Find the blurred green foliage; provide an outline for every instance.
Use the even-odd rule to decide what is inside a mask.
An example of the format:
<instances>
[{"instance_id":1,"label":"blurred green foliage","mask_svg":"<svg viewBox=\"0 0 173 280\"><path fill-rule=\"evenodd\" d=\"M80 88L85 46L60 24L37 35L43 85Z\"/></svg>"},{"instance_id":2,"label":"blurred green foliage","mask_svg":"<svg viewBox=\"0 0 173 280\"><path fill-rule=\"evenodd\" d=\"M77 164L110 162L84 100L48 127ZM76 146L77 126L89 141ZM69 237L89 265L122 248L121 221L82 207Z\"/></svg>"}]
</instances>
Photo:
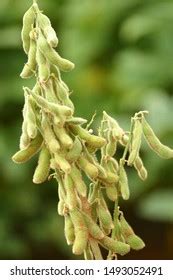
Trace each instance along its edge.
<instances>
[{"instance_id":1,"label":"blurred green foliage","mask_svg":"<svg viewBox=\"0 0 173 280\"><path fill-rule=\"evenodd\" d=\"M39 0L40 6L49 17L59 36L59 51L61 55L72 60L76 65L75 71L63 74L63 78L73 91L72 98L76 108L76 115L90 119L93 113L97 112L95 123L96 129L100 120L102 111L105 110L119 121L124 128L128 129L130 122L130 118L137 110L149 110L150 114L148 119L162 142L173 147L173 93L173 0L130 0L126 1L118 0L101 0L97 1L89 0L72 0L68 1L60 0ZM36 159L21 166L15 165L11 160L11 156L17 149L21 129L22 117L21 113L23 101L22 85L32 85L33 81L23 81L18 77L26 58L21 46L20 33L22 26L22 16L33 1L3 0L0 3L0 59L1 63L0 72L0 210L0 259L37 258L44 259L53 258L75 258L71 254L71 249L67 247L63 233L63 220L56 214L57 194L57 184L52 181L36 187L32 182L32 174L36 163ZM131 200L122 205L127 212L133 210L134 219L142 218L169 225L172 231L173 213L173 182L172 161L165 161L160 159L144 145L142 151L142 155L146 166L149 171L149 179L145 182L141 182L134 171L129 170L131 190ZM162 255L163 257L173 257L173 253ZM136 232L142 235L143 227ZM140 251L135 258L140 258ZM149 251L146 257L151 258ZM173 249L173 241L169 242Z\"/></svg>"}]
</instances>

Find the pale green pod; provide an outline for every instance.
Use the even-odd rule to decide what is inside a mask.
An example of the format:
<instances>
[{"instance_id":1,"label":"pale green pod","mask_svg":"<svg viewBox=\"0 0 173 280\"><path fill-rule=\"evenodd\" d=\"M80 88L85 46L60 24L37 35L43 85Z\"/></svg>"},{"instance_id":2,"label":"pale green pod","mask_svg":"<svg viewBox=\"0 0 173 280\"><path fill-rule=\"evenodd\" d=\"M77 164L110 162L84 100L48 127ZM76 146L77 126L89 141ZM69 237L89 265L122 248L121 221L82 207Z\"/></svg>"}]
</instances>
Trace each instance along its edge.
<instances>
[{"instance_id":1,"label":"pale green pod","mask_svg":"<svg viewBox=\"0 0 173 280\"><path fill-rule=\"evenodd\" d=\"M118 197L118 192L116 187L113 183L113 185L110 185L106 186L106 193L108 198L112 201L116 201Z\"/></svg>"},{"instance_id":2,"label":"pale green pod","mask_svg":"<svg viewBox=\"0 0 173 280\"><path fill-rule=\"evenodd\" d=\"M89 243L84 251L84 259L87 260L94 260L94 256L90 246L89 247Z\"/></svg>"},{"instance_id":3,"label":"pale green pod","mask_svg":"<svg viewBox=\"0 0 173 280\"><path fill-rule=\"evenodd\" d=\"M39 49L40 48L37 48L36 55L36 59L38 66L38 77L40 82L43 83L44 83L49 79L50 75L50 68L45 56L44 55Z\"/></svg>"},{"instance_id":4,"label":"pale green pod","mask_svg":"<svg viewBox=\"0 0 173 280\"><path fill-rule=\"evenodd\" d=\"M68 245L69 245L73 244L75 239L75 235L74 226L70 216L68 215L67 214L64 218L65 223L64 228L65 237Z\"/></svg>"},{"instance_id":5,"label":"pale green pod","mask_svg":"<svg viewBox=\"0 0 173 280\"><path fill-rule=\"evenodd\" d=\"M69 90L62 84L63 83L56 80L55 86L56 88L56 93L59 99L61 100L62 104L67 106L71 108L73 111L74 113L74 105L72 101L70 100L69 95Z\"/></svg>"},{"instance_id":6,"label":"pale green pod","mask_svg":"<svg viewBox=\"0 0 173 280\"><path fill-rule=\"evenodd\" d=\"M65 128L63 127L59 127L54 125L54 131L59 141L64 148L71 149L73 146L73 141L69 135L68 134Z\"/></svg>"},{"instance_id":7,"label":"pale green pod","mask_svg":"<svg viewBox=\"0 0 173 280\"><path fill-rule=\"evenodd\" d=\"M39 184L44 182L46 181L49 174L50 166L50 154L48 150L44 145L40 153L39 157L38 164L34 173L33 180L33 181L35 184Z\"/></svg>"},{"instance_id":8,"label":"pale green pod","mask_svg":"<svg viewBox=\"0 0 173 280\"><path fill-rule=\"evenodd\" d=\"M17 163L23 163L27 161L36 154L39 150L42 144L43 140L42 136L40 135L42 134L37 134L36 138L31 141L27 148L24 149L19 151L14 155L13 154L12 160Z\"/></svg>"},{"instance_id":9,"label":"pale green pod","mask_svg":"<svg viewBox=\"0 0 173 280\"><path fill-rule=\"evenodd\" d=\"M113 229L114 227L112 217L108 209L106 209L103 205L99 204L97 208L97 212L101 226L104 228L109 229Z\"/></svg>"},{"instance_id":10,"label":"pale green pod","mask_svg":"<svg viewBox=\"0 0 173 280\"><path fill-rule=\"evenodd\" d=\"M73 125L81 125L87 123L87 120L79 117L72 117L68 119L67 118L66 122Z\"/></svg>"},{"instance_id":11,"label":"pale green pod","mask_svg":"<svg viewBox=\"0 0 173 280\"><path fill-rule=\"evenodd\" d=\"M64 216L64 212L65 204L63 200L59 200L58 204L57 205L57 211L60 216Z\"/></svg>"},{"instance_id":12,"label":"pale green pod","mask_svg":"<svg viewBox=\"0 0 173 280\"><path fill-rule=\"evenodd\" d=\"M65 173L69 174L71 171L71 166L65 158L61 155L56 152L54 155L55 163L56 168L61 170Z\"/></svg>"},{"instance_id":13,"label":"pale green pod","mask_svg":"<svg viewBox=\"0 0 173 280\"><path fill-rule=\"evenodd\" d=\"M75 135L77 135L82 139L86 141L88 145L94 148L100 148L105 145L106 140L104 138L94 135L91 134L85 129L80 126L76 125L70 125L70 127L72 131Z\"/></svg>"},{"instance_id":14,"label":"pale green pod","mask_svg":"<svg viewBox=\"0 0 173 280\"><path fill-rule=\"evenodd\" d=\"M108 123L109 128L111 129L112 137L115 140L121 140L124 134L124 130L120 127L117 121L111 117L104 111L103 112L103 119L107 121Z\"/></svg>"},{"instance_id":15,"label":"pale green pod","mask_svg":"<svg viewBox=\"0 0 173 280\"><path fill-rule=\"evenodd\" d=\"M20 75L21 78L26 79L31 77L34 73L36 69L36 43L35 39L32 39L31 37L33 32L35 32L33 29L30 34L30 45L28 55L28 60L26 64L25 64L23 69Z\"/></svg>"},{"instance_id":16,"label":"pale green pod","mask_svg":"<svg viewBox=\"0 0 173 280\"><path fill-rule=\"evenodd\" d=\"M37 19L38 21L39 27L42 29L47 40L47 41L51 47L57 47L58 43L58 40L55 30L52 28L51 23L48 17L45 15L41 13L38 13Z\"/></svg>"},{"instance_id":17,"label":"pale green pod","mask_svg":"<svg viewBox=\"0 0 173 280\"><path fill-rule=\"evenodd\" d=\"M110 130L108 133L108 144L106 145L106 149L105 153L106 151L106 156L111 157L113 157L116 152L117 146L117 141L112 137L112 133Z\"/></svg>"},{"instance_id":18,"label":"pale green pod","mask_svg":"<svg viewBox=\"0 0 173 280\"><path fill-rule=\"evenodd\" d=\"M132 139L131 143L129 156L128 159L127 163L130 167L134 162L135 160L138 155L140 148L141 144L142 132L142 125L141 120L137 119L134 119L134 125L132 133Z\"/></svg>"},{"instance_id":19,"label":"pale green pod","mask_svg":"<svg viewBox=\"0 0 173 280\"><path fill-rule=\"evenodd\" d=\"M45 56L51 64L54 64L59 67L60 70L65 71L69 71L73 70L74 66L74 64L68 60L65 59L60 56L49 44L44 36L40 30L39 35L37 43L38 41L38 46L40 49L42 53L44 53Z\"/></svg>"},{"instance_id":20,"label":"pale green pod","mask_svg":"<svg viewBox=\"0 0 173 280\"><path fill-rule=\"evenodd\" d=\"M48 81L44 84L43 85L45 99L49 102L57 104L59 104L59 101L54 90L52 78L51 76ZM58 118L60 118L60 115L58 115ZM56 116L57 118L57 115Z\"/></svg>"},{"instance_id":21,"label":"pale green pod","mask_svg":"<svg viewBox=\"0 0 173 280\"><path fill-rule=\"evenodd\" d=\"M108 168L112 169L111 170L111 172L113 172L117 173L119 170L119 165L116 159L112 157L111 157L107 163L108 164Z\"/></svg>"},{"instance_id":22,"label":"pale green pod","mask_svg":"<svg viewBox=\"0 0 173 280\"><path fill-rule=\"evenodd\" d=\"M30 91L35 101L39 107L43 109L47 112L49 112L58 116L64 115L65 116L71 116L72 112L72 110L68 107L64 105L55 104L55 103L47 101L46 99L41 96L40 96L36 94L31 91Z\"/></svg>"},{"instance_id":23,"label":"pale green pod","mask_svg":"<svg viewBox=\"0 0 173 280\"><path fill-rule=\"evenodd\" d=\"M142 121L143 132L146 140L151 149L157 153L161 158L168 159L173 158L173 149L172 149L165 145L163 145L157 137L152 129L148 123L145 119L143 116Z\"/></svg>"},{"instance_id":24,"label":"pale green pod","mask_svg":"<svg viewBox=\"0 0 173 280\"><path fill-rule=\"evenodd\" d=\"M123 215L121 215L120 218L120 223L121 231L126 241L130 246L131 248L135 250L139 250L143 248L145 245L141 238L136 235L130 225L128 224Z\"/></svg>"},{"instance_id":25,"label":"pale green pod","mask_svg":"<svg viewBox=\"0 0 173 280\"><path fill-rule=\"evenodd\" d=\"M37 130L36 117L34 111L32 107L32 103L30 97L31 96L27 96L27 102L26 100L28 107L27 105L26 114L27 130L28 136L32 139L34 139L35 138L37 134Z\"/></svg>"},{"instance_id":26,"label":"pale green pod","mask_svg":"<svg viewBox=\"0 0 173 280\"><path fill-rule=\"evenodd\" d=\"M146 180L148 175L148 173L143 163L141 158L138 156L140 155L138 155L135 160L134 162L134 166L137 171L138 175L142 180Z\"/></svg>"},{"instance_id":27,"label":"pale green pod","mask_svg":"<svg viewBox=\"0 0 173 280\"><path fill-rule=\"evenodd\" d=\"M75 239L74 241L72 250L73 254L78 255L80 255L84 253L84 251L86 248L88 240L88 232L87 228L83 228L85 229L78 229L75 233Z\"/></svg>"},{"instance_id":28,"label":"pale green pod","mask_svg":"<svg viewBox=\"0 0 173 280\"><path fill-rule=\"evenodd\" d=\"M60 149L60 145L57 139L56 138L52 128L47 119L47 116L43 114L42 118L42 122L41 123L44 136L45 140L46 143L51 153L57 153Z\"/></svg>"},{"instance_id":29,"label":"pale green pod","mask_svg":"<svg viewBox=\"0 0 173 280\"><path fill-rule=\"evenodd\" d=\"M33 8L34 7L30 7L26 12L24 15L23 20L23 25L21 35L22 40L23 44L23 48L26 54L28 53L30 46L30 37L29 35L35 20L35 14Z\"/></svg>"},{"instance_id":30,"label":"pale green pod","mask_svg":"<svg viewBox=\"0 0 173 280\"><path fill-rule=\"evenodd\" d=\"M126 254L130 251L130 246L128 244L118 241L115 240L107 236L105 236L101 241L100 239L100 244L107 249L112 251L113 252L121 255L122 256Z\"/></svg>"},{"instance_id":31,"label":"pale green pod","mask_svg":"<svg viewBox=\"0 0 173 280\"><path fill-rule=\"evenodd\" d=\"M129 188L127 175L124 167L121 161L120 160L119 176L119 189L120 187L121 194L124 200L128 200L130 195L130 193Z\"/></svg>"},{"instance_id":32,"label":"pale green pod","mask_svg":"<svg viewBox=\"0 0 173 280\"><path fill-rule=\"evenodd\" d=\"M113 173L114 172L107 171L106 173L106 177L99 176L99 179L105 183L109 184L116 183L119 181L119 176L118 175Z\"/></svg>"},{"instance_id":33,"label":"pale green pod","mask_svg":"<svg viewBox=\"0 0 173 280\"><path fill-rule=\"evenodd\" d=\"M67 160L71 162L75 162L78 159L82 152L82 145L78 137L76 136L74 141L73 144L73 145L69 152L67 153L66 158Z\"/></svg>"},{"instance_id":34,"label":"pale green pod","mask_svg":"<svg viewBox=\"0 0 173 280\"><path fill-rule=\"evenodd\" d=\"M86 175L92 179L96 179L98 176L98 170L96 166L91 163L82 155L81 155L78 160L78 163L79 165L86 174Z\"/></svg>"},{"instance_id":35,"label":"pale green pod","mask_svg":"<svg viewBox=\"0 0 173 280\"><path fill-rule=\"evenodd\" d=\"M87 193L87 187L84 181L83 180L82 175L79 169L73 164L71 168L71 172L70 175L74 183L74 185L77 191L81 196L86 197Z\"/></svg>"},{"instance_id":36,"label":"pale green pod","mask_svg":"<svg viewBox=\"0 0 173 280\"><path fill-rule=\"evenodd\" d=\"M21 150L26 148L30 143L31 140L28 135L27 130L27 122L25 116L22 124L22 133L20 137L20 142L19 147Z\"/></svg>"},{"instance_id":37,"label":"pale green pod","mask_svg":"<svg viewBox=\"0 0 173 280\"><path fill-rule=\"evenodd\" d=\"M88 227L89 234L94 238L99 240L103 238L104 236L104 234L100 228L90 216L84 213L83 214L87 227Z\"/></svg>"},{"instance_id":38,"label":"pale green pod","mask_svg":"<svg viewBox=\"0 0 173 280\"><path fill-rule=\"evenodd\" d=\"M75 189L73 181L69 174L65 174L64 177L64 181L63 179L65 189L66 191L66 203L69 209L72 210L78 206L77 195L75 191Z\"/></svg>"}]
</instances>

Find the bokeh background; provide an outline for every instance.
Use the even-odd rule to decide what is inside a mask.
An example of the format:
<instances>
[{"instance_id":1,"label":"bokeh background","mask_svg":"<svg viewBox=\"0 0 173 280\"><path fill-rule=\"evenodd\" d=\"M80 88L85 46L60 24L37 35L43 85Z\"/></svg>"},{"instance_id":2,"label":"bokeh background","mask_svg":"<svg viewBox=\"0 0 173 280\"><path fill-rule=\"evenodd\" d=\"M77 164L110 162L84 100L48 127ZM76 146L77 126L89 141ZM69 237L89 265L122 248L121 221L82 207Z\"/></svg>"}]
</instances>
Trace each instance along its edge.
<instances>
[{"instance_id":1,"label":"bokeh background","mask_svg":"<svg viewBox=\"0 0 173 280\"><path fill-rule=\"evenodd\" d=\"M39 0L40 6L51 19L52 23L58 34L60 43L58 49L61 55L72 60L76 65L75 70L70 73L63 74L63 78L73 91L72 98L76 108L76 115L90 119L96 110L97 114L94 124L97 128L103 109L115 117L126 130L129 126L131 117L137 110L150 110L148 120L163 143L173 146L173 0L101 0L97 1L89 0ZM0 259L72 259L76 258L71 253L71 248L66 245L63 232L63 219L57 215L56 209L57 203L57 184L53 181L37 186L32 183L32 175L37 161L36 157L28 163L18 166L11 161L12 154L18 149L19 138L21 131L23 98L22 85L33 85L34 81L25 81L20 79L19 75L26 58L21 46L20 33L22 25L22 16L32 1L6 0L0 0L0 7ZM131 259L173 259L173 160L161 160L144 144L142 148L142 155L149 174L148 181L141 182L134 171L128 170L131 192L131 199L126 203L121 202L121 206L134 229L144 240L146 244L146 248L138 252L132 252L124 258Z\"/></svg>"}]
</instances>

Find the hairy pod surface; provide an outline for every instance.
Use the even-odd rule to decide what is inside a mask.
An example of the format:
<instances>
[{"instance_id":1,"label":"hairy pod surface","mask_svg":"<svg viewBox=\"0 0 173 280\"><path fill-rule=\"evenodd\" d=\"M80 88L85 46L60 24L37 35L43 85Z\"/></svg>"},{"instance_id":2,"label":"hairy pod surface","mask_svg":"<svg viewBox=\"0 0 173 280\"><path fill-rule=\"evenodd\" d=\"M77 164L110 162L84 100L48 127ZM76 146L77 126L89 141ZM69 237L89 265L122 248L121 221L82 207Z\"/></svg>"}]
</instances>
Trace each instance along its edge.
<instances>
[{"instance_id":1,"label":"hairy pod surface","mask_svg":"<svg viewBox=\"0 0 173 280\"><path fill-rule=\"evenodd\" d=\"M23 44L23 48L26 54L28 53L30 46L30 39L29 34L31 30L35 20L35 15L32 5L26 12L23 17L23 25L21 35L22 40Z\"/></svg>"},{"instance_id":2,"label":"hairy pod surface","mask_svg":"<svg viewBox=\"0 0 173 280\"><path fill-rule=\"evenodd\" d=\"M34 173L33 180L33 181L35 184L39 184L45 182L48 176L50 168L50 154L48 150L44 145L40 153L39 157L38 164Z\"/></svg>"},{"instance_id":3,"label":"hairy pod surface","mask_svg":"<svg viewBox=\"0 0 173 280\"><path fill-rule=\"evenodd\" d=\"M158 154L161 158L168 159L173 158L173 149L171 149L167 146L162 144L155 134L154 132L148 123L145 119L144 117L142 118L143 132L145 137L148 144L152 150Z\"/></svg>"},{"instance_id":4,"label":"hairy pod surface","mask_svg":"<svg viewBox=\"0 0 173 280\"><path fill-rule=\"evenodd\" d=\"M24 149L17 152L12 158L13 161L17 163L23 163L27 161L36 154L39 150L43 142L43 138L42 138L41 134L37 134L36 138L31 141L27 148Z\"/></svg>"}]
</instances>

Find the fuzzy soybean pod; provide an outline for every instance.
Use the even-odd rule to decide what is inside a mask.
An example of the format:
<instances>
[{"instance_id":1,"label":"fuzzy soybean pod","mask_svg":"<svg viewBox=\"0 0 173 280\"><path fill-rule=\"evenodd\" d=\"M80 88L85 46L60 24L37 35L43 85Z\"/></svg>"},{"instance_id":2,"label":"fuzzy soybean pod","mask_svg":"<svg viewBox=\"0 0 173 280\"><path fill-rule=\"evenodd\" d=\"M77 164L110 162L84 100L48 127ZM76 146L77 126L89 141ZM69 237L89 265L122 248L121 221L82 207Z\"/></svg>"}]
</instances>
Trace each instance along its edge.
<instances>
[{"instance_id":1,"label":"fuzzy soybean pod","mask_svg":"<svg viewBox=\"0 0 173 280\"><path fill-rule=\"evenodd\" d=\"M28 55L28 60L26 64L25 64L23 69L20 75L21 78L26 79L32 77L32 76L34 73L36 69L36 42L33 36L35 36L32 34L36 31L32 30L30 33L30 45Z\"/></svg>"},{"instance_id":2,"label":"fuzzy soybean pod","mask_svg":"<svg viewBox=\"0 0 173 280\"><path fill-rule=\"evenodd\" d=\"M118 192L116 187L115 184L110 185L106 186L106 193L108 198L112 201L116 201L118 197Z\"/></svg>"},{"instance_id":3,"label":"fuzzy soybean pod","mask_svg":"<svg viewBox=\"0 0 173 280\"><path fill-rule=\"evenodd\" d=\"M143 132L146 140L151 149L158 154L161 158L168 159L173 158L173 149L172 149L165 145L163 145L157 137L152 129L144 117L143 115L142 122Z\"/></svg>"},{"instance_id":4,"label":"fuzzy soybean pod","mask_svg":"<svg viewBox=\"0 0 173 280\"><path fill-rule=\"evenodd\" d=\"M133 166L134 164L134 166L137 171L138 175L142 180L146 180L148 175L148 173L144 165L142 160L139 155L138 155L135 160Z\"/></svg>"},{"instance_id":5,"label":"fuzzy soybean pod","mask_svg":"<svg viewBox=\"0 0 173 280\"><path fill-rule=\"evenodd\" d=\"M34 173L33 180L34 183L36 184L40 184L46 181L49 174L50 166L50 155L49 150L45 147L47 146L43 146L43 147L40 152L38 163L38 164Z\"/></svg>"},{"instance_id":6,"label":"fuzzy soybean pod","mask_svg":"<svg viewBox=\"0 0 173 280\"><path fill-rule=\"evenodd\" d=\"M117 146L117 141L114 139L112 135L112 131L109 131L108 134L108 144L106 146L106 156L109 157L113 157L116 152Z\"/></svg>"},{"instance_id":7,"label":"fuzzy soybean pod","mask_svg":"<svg viewBox=\"0 0 173 280\"><path fill-rule=\"evenodd\" d=\"M104 138L94 135L91 134L85 129L80 126L76 125L70 125L70 127L72 131L75 135L77 135L82 139L86 141L88 145L94 148L100 148L105 145L106 141Z\"/></svg>"},{"instance_id":8,"label":"fuzzy soybean pod","mask_svg":"<svg viewBox=\"0 0 173 280\"><path fill-rule=\"evenodd\" d=\"M86 197L87 193L87 188L85 182L83 180L81 172L76 166L74 163L71 167L71 171L70 175L74 183L75 187L77 191L81 196Z\"/></svg>"},{"instance_id":9,"label":"fuzzy soybean pod","mask_svg":"<svg viewBox=\"0 0 173 280\"><path fill-rule=\"evenodd\" d=\"M73 141L72 139L68 134L65 128L63 127L59 127L55 125L52 127L54 127L54 131L58 139L62 146L63 147L67 149L71 149L73 146Z\"/></svg>"},{"instance_id":10,"label":"fuzzy soybean pod","mask_svg":"<svg viewBox=\"0 0 173 280\"><path fill-rule=\"evenodd\" d=\"M102 204L98 204L97 211L97 212L101 226L106 229L113 229L114 227L111 215L108 209L103 206Z\"/></svg>"},{"instance_id":11,"label":"fuzzy soybean pod","mask_svg":"<svg viewBox=\"0 0 173 280\"><path fill-rule=\"evenodd\" d=\"M36 117L35 113L32 107L32 101L30 96L27 96L27 103L26 116L27 126L27 130L28 136L32 139L34 139L35 138L37 134L37 130Z\"/></svg>"},{"instance_id":12,"label":"fuzzy soybean pod","mask_svg":"<svg viewBox=\"0 0 173 280\"><path fill-rule=\"evenodd\" d=\"M66 122L73 125L82 125L88 122L86 121L88 120L78 117L72 117L68 119L67 118Z\"/></svg>"},{"instance_id":13,"label":"fuzzy soybean pod","mask_svg":"<svg viewBox=\"0 0 173 280\"><path fill-rule=\"evenodd\" d=\"M36 55L36 59L38 67L38 76L39 80L41 83L45 83L48 79L50 75L50 68L46 58L42 52L41 52L39 48L37 48Z\"/></svg>"},{"instance_id":14,"label":"fuzzy soybean pod","mask_svg":"<svg viewBox=\"0 0 173 280\"><path fill-rule=\"evenodd\" d=\"M73 180L72 179L69 174L65 174L64 177L63 181L66 193L66 202L68 206L69 209L72 210L77 207L78 203L77 196L75 189Z\"/></svg>"},{"instance_id":15,"label":"fuzzy soybean pod","mask_svg":"<svg viewBox=\"0 0 173 280\"><path fill-rule=\"evenodd\" d=\"M69 152L67 153L66 158L67 160L71 162L75 162L78 159L82 152L82 146L81 142L77 136L75 136L75 141L74 139L73 145Z\"/></svg>"},{"instance_id":16,"label":"fuzzy soybean pod","mask_svg":"<svg viewBox=\"0 0 173 280\"><path fill-rule=\"evenodd\" d=\"M71 171L71 166L68 161L64 158L64 156L60 154L57 151L54 155L54 158L55 162L54 160L55 166L58 170L59 169L65 173L69 174Z\"/></svg>"},{"instance_id":17,"label":"fuzzy soybean pod","mask_svg":"<svg viewBox=\"0 0 173 280\"><path fill-rule=\"evenodd\" d=\"M40 28L42 29L45 36L47 40L47 41L51 47L57 47L58 43L58 40L55 30L52 28L51 23L48 17L40 12L41 11L38 11L37 18L38 23Z\"/></svg>"},{"instance_id":18,"label":"fuzzy soybean pod","mask_svg":"<svg viewBox=\"0 0 173 280\"><path fill-rule=\"evenodd\" d=\"M41 96L40 96L36 94L31 91L30 92L38 106L47 112L49 112L58 116L59 116L63 115L67 117L71 116L72 112L72 110L68 107L64 105L55 104L55 103L47 101L46 99Z\"/></svg>"},{"instance_id":19,"label":"fuzzy soybean pod","mask_svg":"<svg viewBox=\"0 0 173 280\"><path fill-rule=\"evenodd\" d=\"M28 53L30 46L30 38L29 34L31 30L35 20L35 15L32 5L26 12L24 15L23 20L23 25L21 35L22 40L23 44L23 48L26 54Z\"/></svg>"},{"instance_id":20,"label":"fuzzy soybean pod","mask_svg":"<svg viewBox=\"0 0 173 280\"><path fill-rule=\"evenodd\" d=\"M89 234L94 238L99 240L103 238L104 237L104 233L103 232L100 228L90 216L85 213L83 213L84 219L86 224L88 228Z\"/></svg>"},{"instance_id":21,"label":"fuzzy soybean pod","mask_svg":"<svg viewBox=\"0 0 173 280\"><path fill-rule=\"evenodd\" d=\"M70 100L69 95L69 91L60 81L56 80L55 83L56 93L59 99L61 100L62 104L67 106L70 107L73 111L74 113L74 105L72 101Z\"/></svg>"},{"instance_id":22,"label":"fuzzy soybean pod","mask_svg":"<svg viewBox=\"0 0 173 280\"><path fill-rule=\"evenodd\" d=\"M124 200L128 200L130 195L128 181L127 175L123 164L121 160L120 159L119 175L119 186L121 193L122 196Z\"/></svg>"},{"instance_id":23,"label":"fuzzy soybean pod","mask_svg":"<svg viewBox=\"0 0 173 280\"><path fill-rule=\"evenodd\" d=\"M87 160L83 155L81 155L78 160L78 163L82 170L85 172L88 177L92 179L96 179L98 176L98 168Z\"/></svg>"},{"instance_id":24,"label":"fuzzy soybean pod","mask_svg":"<svg viewBox=\"0 0 173 280\"><path fill-rule=\"evenodd\" d=\"M137 118L133 120L134 122L134 126L132 132L132 140L130 149L130 153L129 155L127 164L130 166L133 164L139 152L140 147L141 145L142 129L142 124L140 119Z\"/></svg>"},{"instance_id":25,"label":"fuzzy soybean pod","mask_svg":"<svg viewBox=\"0 0 173 280\"><path fill-rule=\"evenodd\" d=\"M82 214L77 208L71 211L70 212L70 216L74 225L75 231L75 240L73 244L73 253L77 255L81 255L84 251L86 248L88 240L88 229L86 223Z\"/></svg>"},{"instance_id":26,"label":"fuzzy soybean pod","mask_svg":"<svg viewBox=\"0 0 173 280\"><path fill-rule=\"evenodd\" d=\"M120 216L120 221L121 231L126 241L130 246L131 248L135 250L139 250L145 247L145 245L142 239L136 235L130 225L128 224L123 215Z\"/></svg>"},{"instance_id":27,"label":"fuzzy soybean pod","mask_svg":"<svg viewBox=\"0 0 173 280\"><path fill-rule=\"evenodd\" d=\"M129 245L119 241L117 241L107 236L105 236L101 241L100 239L100 244L107 249L113 252L114 253L120 254L122 256L126 254L130 251L130 247Z\"/></svg>"},{"instance_id":28,"label":"fuzzy soybean pod","mask_svg":"<svg viewBox=\"0 0 173 280\"><path fill-rule=\"evenodd\" d=\"M19 151L14 155L13 154L12 160L16 163L23 163L27 161L36 154L39 150L42 144L43 140L42 136L40 135L42 134L37 134L36 138L32 140L28 146L24 149Z\"/></svg>"},{"instance_id":29,"label":"fuzzy soybean pod","mask_svg":"<svg viewBox=\"0 0 173 280\"><path fill-rule=\"evenodd\" d=\"M51 153L57 153L60 149L60 145L57 139L56 138L52 128L50 124L47 119L47 115L43 113L42 114L42 120L41 124L45 140L46 143Z\"/></svg>"},{"instance_id":30,"label":"fuzzy soybean pod","mask_svg":"<svg viewBox=\"0 0 173 280\"><path fill-rule=\"evenodd\" d=\"M19 147L21 150L24 149L29 145L31 140L28 135L27 130L27 123L25 119L24 118L22 125L22 133L20 137L20 142Z\"/></svg>"},{"instance_id":31,"label":"fuzzy soybean pod","mask_svg":"<svg viewBox=\"0 0 173 280\"><path fill-rule=\"evenodd\" d=\"M49 44L41 31L42 30L40 30L38 38L38 46L42 53L44 53L45 57L47 58L50 63L56 65L60 70L65 71L69 71L73 70L74 66L74 64L68 60L65 59L60 56Z\"/></svg>"},{"instance_id":32,"label":"fuzzy soybean pod","mask_svg":"<svg viewBox=\"0 0 173 280\"><path fill-rule=\"evenodd\" d=\"M65 215L64 219L65 223L64 228L64 232L67 243L69 245L73 244L75 239L75 235L74 226L71 218L70 215Z\"/></svg>"}]
</instances>

